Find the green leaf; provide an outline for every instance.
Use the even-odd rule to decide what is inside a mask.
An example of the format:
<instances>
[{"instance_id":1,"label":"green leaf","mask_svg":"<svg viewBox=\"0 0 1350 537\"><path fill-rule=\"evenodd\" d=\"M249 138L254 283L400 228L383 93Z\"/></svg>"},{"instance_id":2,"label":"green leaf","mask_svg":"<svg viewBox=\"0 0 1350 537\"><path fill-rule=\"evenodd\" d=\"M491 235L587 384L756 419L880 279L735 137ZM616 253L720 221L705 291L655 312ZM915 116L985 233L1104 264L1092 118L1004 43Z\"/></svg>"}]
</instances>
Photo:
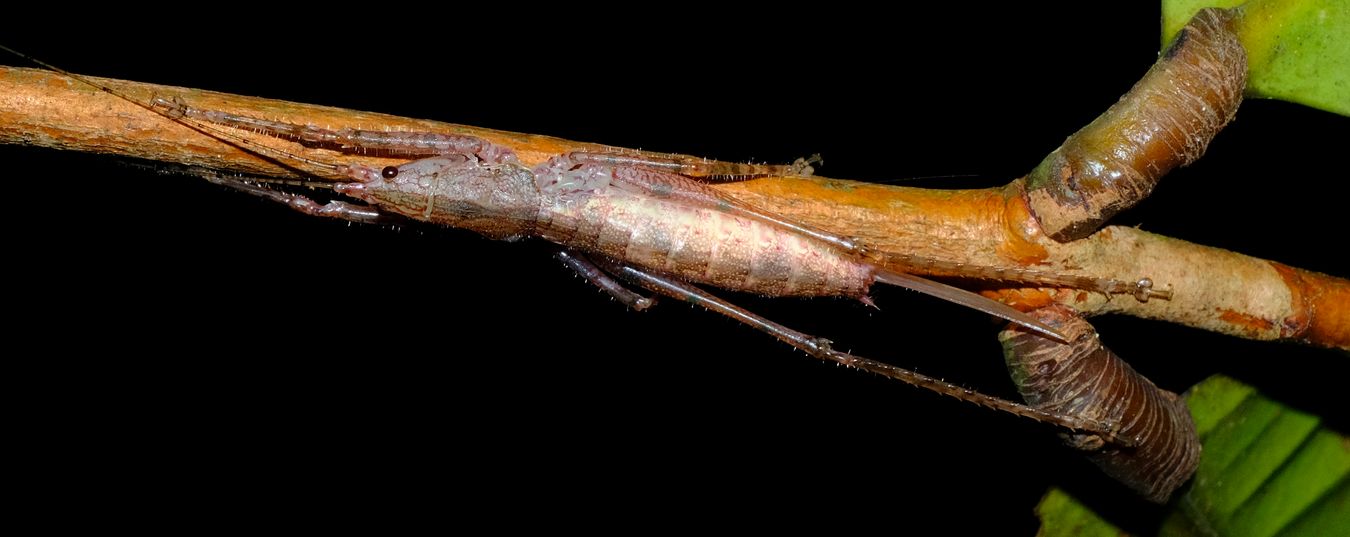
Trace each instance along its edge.
<instances>
[{"instance_id":1,"label":"green leaf","mask_svg":"<svg viewBox=\"0 0 1350 537\"><path fill-rule=\"evenodd\" d=\"M1248 54L1249 76L1247 95L1255 97L1280 99L1350 116L1350 2L1344 0L1163 0L1163 42L1167 44L1197 11L1205 7L1240 7L1242 15L1237 32Z\"/></svg>"},{"instance_id":2,"label":"green leaf","mask_svg":"<svg viewBox=\"0 0 1350 537\"><path fill-rule=\"evenodd\" d=\"M1350 438L1321 427L1317 417L1286 407L1227 377L1214 376L1197 385L1185 395L1203 445L1202 457L1194 479L1171 503L1157 536L1285 537L1308 535L1344 535L1350 532ZM1121 530L1063 491L1053 488L1042 500L1036 511L1042 522L1041 535L1121 535Z\"/></svg>"},{"instance_id":3,"label":"green leaf","mask_svg":"<svg viewBox=\"0 0 1350 537\"><path fill-rule=\"evenodd\" d=\"M1042 528L1038 536L1057 535L1068 535L1090 537L1100 536L1105 537L1117 537L1123 533L1119 528L1104 520L1066 492L1057 488L1052 488L1041 500L1036 509L1037 516L1042 520ZM1047 533L1047 529L1054 530Z\"/></svg>"}]
</instances>

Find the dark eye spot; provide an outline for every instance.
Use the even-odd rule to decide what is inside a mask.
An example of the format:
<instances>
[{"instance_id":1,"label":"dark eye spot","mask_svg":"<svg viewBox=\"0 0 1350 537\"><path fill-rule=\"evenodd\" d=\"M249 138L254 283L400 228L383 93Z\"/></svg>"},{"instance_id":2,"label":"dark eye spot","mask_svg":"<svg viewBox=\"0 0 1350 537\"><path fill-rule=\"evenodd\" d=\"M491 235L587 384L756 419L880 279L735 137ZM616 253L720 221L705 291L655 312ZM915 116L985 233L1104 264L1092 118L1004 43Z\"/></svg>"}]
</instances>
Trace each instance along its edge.
<instances>
[{"instance_id":1,"label":"dark eye spot","mask_svg":"<svg viewBox=\"0 0 1350 537\"><path fill-rule=\"evenodd\" d=\"M399 171L397 167L393 166L387 166L382 169L381 174L383 178L388 179L392 179L398 176Z\"/></svg>"}]
</instances>

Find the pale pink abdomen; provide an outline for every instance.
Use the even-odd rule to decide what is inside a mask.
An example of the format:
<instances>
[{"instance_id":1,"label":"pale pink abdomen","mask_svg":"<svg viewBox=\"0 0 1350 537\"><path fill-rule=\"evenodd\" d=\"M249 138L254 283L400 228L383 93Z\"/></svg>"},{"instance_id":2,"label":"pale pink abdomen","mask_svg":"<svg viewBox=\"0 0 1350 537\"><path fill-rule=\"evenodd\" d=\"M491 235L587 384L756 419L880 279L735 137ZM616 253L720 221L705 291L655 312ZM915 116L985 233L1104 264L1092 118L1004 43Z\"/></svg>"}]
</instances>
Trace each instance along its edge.
<instances>
[{"instance_id":1,"label":"pale pink abdomen","mask_svg":"<svg viewBox=\"0 0 1350 537\"><path fill-rule=\"evenodd\" d=\"M559 202L541 212L540 235L567 247L600 255L691 282L771 296L864 296L872 280L872 267L846 257L827 244L757 221L733 216L716 210L679 204L608 188L570 204Z\"/></svg>"}]
</instances>

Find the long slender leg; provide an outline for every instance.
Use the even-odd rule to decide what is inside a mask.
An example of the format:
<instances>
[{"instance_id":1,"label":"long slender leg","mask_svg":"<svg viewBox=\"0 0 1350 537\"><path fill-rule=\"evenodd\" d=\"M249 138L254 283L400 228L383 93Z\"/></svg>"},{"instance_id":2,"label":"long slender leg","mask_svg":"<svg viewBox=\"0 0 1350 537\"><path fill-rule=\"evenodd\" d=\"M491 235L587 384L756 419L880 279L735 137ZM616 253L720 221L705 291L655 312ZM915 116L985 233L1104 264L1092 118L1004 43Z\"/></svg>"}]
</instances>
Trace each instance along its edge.
<instances>
[{"instance_id":1,"label":"long slender leg","mask_svg":"<svg viewBox=\"0 0 1350 537\"><path fill-rule=\"evenodd\" d=\"M611 272L660 294L699 305L732 318L770 335L814 357L871 372L915 386L989 408L1078 431L1096 434L1119 445L1131 446L1133 441L1117 436L1118 424L1084 417L1046 411L987 395L901 368L831 349L831 341L793 330L743 309L691 285L646 272L627 265L606 266Z\"/></svg>"},{"instance_id":2,"label":"long slender leg","mask_svg":"<svg viewBox=\"0 0 1350 537\"><path fill-rule=\"evenodd\" d=\"M251 182L244 178L230 176L206 169L187 172L213 183L286 205L292 209L308 215L336 218L361 223L378 224L407 223L405 218L380 211L374 207L338 201L330 201L325 204L320 204L302 195L270 189Z\"/></svg>"},{"instance_id":3,"label":"long slender leg","mask_svg":"<svg viewBox=\"0 0 1350 537\"><path fill-rule=\"evenodd\" d=\"M622 304L639 311L645 310L655 304L655 299L640 295L628 289L583 255L566 250L561 250L556 253L556 257L566 266L576 272L581 276L612 296Z\"/></svg>"},{"instance_id":4,"label":"long slender leg","mask_svg":"<svg viewBox=\"0 0 1350 537\"><path fill-rule=\"evenodd\" d=\"M806 158L800 158L789 165L736 163L711 160L676 154L627 152L616 150L609 152L598 152L578 151L567 154L567 158L579 164L592 164L617 167L633 167L664 171L711 181L736 181L768 176L811 176L814 172L813 164L822 162L819 154Z\"/></svg>"},{"instance_id":5,"label":"long slender leg","mask_svg":"<svg viewBox=\"0 0 1350 537\"><path fill-rule=\"evenodd\" d=\"M330 149L348 153L371 153L390 156L423 157L453 153L473 155L485 162L492 163L514 162L516 158L513 151L478 137L467 135L424 132L388 132L345 128L336 130L276 121L219 111L198 109L176 99L155 98L152 105L169 116L184 118L256 132L296 142L306 146Z\"/></svg>"}]
</instances>

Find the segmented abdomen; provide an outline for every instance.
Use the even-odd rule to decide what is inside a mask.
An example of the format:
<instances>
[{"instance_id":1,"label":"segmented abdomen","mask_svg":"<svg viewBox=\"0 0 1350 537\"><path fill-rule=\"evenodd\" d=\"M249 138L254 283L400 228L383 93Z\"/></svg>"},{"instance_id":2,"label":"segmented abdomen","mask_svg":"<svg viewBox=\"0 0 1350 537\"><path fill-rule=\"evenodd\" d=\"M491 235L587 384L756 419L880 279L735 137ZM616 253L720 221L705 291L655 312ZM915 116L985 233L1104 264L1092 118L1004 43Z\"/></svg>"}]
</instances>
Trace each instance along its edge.
<instances>
[{"instance_id":1,"label":"segmented abdomen","mask_svg":"<svg viewBox=\"0 0 1350 537\"><path fill-rule=\"evenodd\" d=\"M1022 330L1010 329L1001 334L1010 371L1028 405L1040 409L1116 423L1118 436L1136 442L1132 447L1115 446L1094 434L1063 434L1068 445L1088 452L1088 456L1109 475L1151 500L1162 503L1194 473L1199 461L1200 445L1189 410L1180 396L1159 388L1102 345L1091 325L1068 307L1055 305L1028 313L1068 336L1071 344L1065 345Z\"/></svg>"},{"instance_id":2,"label":"segmented abdomen","mask_svg":"<svg viewBox=\"0 0 1350 537\"><path fill-rule=\"evenodd\" d=\"M560 201L542 210L539 233L545 238L573 249L600 254L629 264L689 281L771 296L864 296L872 280L872 267L846 257L827 244L757 221L733 216L711 208L694 207L608 188L571 203Z\"/></svg>"}]
</instances>

